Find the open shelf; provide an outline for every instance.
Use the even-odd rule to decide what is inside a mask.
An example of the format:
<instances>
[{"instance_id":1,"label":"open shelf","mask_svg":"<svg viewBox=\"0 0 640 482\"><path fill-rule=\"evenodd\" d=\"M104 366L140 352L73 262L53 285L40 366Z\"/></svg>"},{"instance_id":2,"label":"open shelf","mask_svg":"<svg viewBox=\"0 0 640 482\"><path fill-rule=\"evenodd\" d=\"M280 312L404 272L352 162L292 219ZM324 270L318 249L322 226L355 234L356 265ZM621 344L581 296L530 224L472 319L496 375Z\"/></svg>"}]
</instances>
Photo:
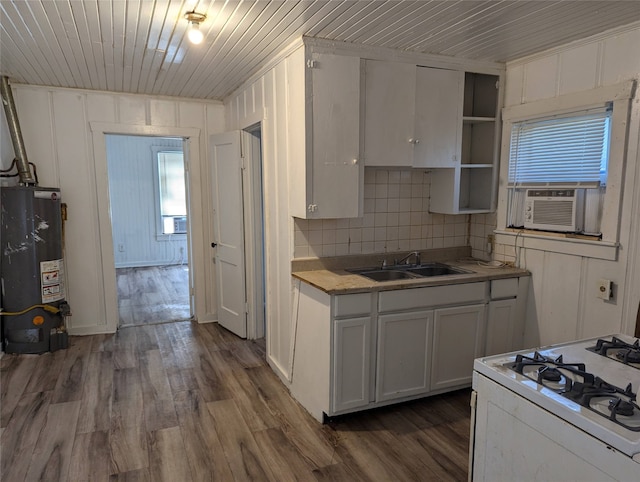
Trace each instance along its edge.
<instances>
[{"instance_id":1,"label":"open shelf","mask_svg":"<svg viewBox=\"0 0 640 482\"><path fill-rule=\"evenodd\" d=\"M462 117L457 119L461 126L460 161L450 168L434 169L431 175L431 211L448 214L470 214L491 212L495 207L496 174L498 159L499 140L498 107L498 84L499 76L466 72L462 110Z\"/></svg>"}]
</instances>

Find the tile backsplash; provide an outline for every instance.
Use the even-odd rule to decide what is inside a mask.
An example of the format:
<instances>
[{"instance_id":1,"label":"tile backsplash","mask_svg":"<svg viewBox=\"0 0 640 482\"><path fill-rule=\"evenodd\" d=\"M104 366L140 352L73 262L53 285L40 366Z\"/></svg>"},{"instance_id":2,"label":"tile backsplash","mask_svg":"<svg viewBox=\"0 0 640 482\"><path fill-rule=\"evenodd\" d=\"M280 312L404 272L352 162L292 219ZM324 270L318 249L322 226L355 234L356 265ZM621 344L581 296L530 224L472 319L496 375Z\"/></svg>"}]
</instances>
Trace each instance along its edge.
<instances>
[{"instance_id":1,"label":"tile backsplash","mask_svg":"<svg viewBox=\"0 0 640 482\"><path fill-rule=\"evenodd\" d=\"M495 215L446 215L429 213L430 172L417 169L395 169L365 168L364 193L364 217L348 219L314 220L295 219L295 247L294 258L337 256L359 254L380 253L464 246L471 244L475 256L486 259L486 231L490 234L495 227Z\"/></svg>"}]
</instances>

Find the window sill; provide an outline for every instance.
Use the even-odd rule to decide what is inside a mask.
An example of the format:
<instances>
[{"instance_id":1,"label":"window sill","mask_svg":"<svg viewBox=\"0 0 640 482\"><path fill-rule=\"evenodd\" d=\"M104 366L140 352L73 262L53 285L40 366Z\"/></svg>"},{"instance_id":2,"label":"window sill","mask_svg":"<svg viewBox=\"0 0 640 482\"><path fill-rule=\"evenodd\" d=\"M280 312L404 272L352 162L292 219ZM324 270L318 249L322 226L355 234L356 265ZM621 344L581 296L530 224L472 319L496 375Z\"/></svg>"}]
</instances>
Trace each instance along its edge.
<instances>
[{"instance_id":1,"label":"window sill","mask_svg":"<svg viewBox=\"0 0 640 482\"><path fill-rule=\"evenodd\" d=\"M608 241L593 239L586 237L575 238L571 237L560 237L554 233L534 233L530 231L511 229L495 231L497 243L519 248L523 247L529 249L546 251L577 256L607 260L613 261L617 260L619 244Z\"/></svg>"}]
</instances>

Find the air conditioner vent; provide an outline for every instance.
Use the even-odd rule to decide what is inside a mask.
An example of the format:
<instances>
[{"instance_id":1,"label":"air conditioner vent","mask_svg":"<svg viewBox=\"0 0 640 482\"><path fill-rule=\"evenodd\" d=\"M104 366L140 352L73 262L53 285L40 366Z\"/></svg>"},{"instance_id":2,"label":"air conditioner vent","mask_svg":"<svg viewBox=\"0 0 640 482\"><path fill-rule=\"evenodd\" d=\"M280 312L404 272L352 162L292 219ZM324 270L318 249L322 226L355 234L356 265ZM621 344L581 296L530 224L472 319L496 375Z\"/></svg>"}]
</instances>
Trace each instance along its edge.
<instances>
[{"instance_id":1,"label":"air conditioner vent","mask_svg":"<svg viewBox=\"0 0 640 482\"><path fill-rule=\"evenodd\" d=\"M582 190L572 189L561 189L551 190L529 189L526 193L524 220L524 228L566 232L576 232L582 230L582 223L584 203L584 194Z\"/></svg>"},{"instance_id":2,"label":"air conditioner vent","mask_svg":"<svg viewBox=\"0 0 640 482\"><path fill-rule=\"evenodd\" d=\"M173 218L174 226L174 233L186 233L187 229L187 222L186 217L175 217Z\"/></svg>"},{"instance_id":3,"label":"air conditioner vent","mask_svg":"<svg viewBox=\"0 0 640 482\"><path fill-rule=\"evenodd\" d=\"M535 202L535 210L533 216L533 224L540 224L565 225L572 219L574 207L574 199L570 200L549 201L539 200Z\"/></svg>"}]
</instances>

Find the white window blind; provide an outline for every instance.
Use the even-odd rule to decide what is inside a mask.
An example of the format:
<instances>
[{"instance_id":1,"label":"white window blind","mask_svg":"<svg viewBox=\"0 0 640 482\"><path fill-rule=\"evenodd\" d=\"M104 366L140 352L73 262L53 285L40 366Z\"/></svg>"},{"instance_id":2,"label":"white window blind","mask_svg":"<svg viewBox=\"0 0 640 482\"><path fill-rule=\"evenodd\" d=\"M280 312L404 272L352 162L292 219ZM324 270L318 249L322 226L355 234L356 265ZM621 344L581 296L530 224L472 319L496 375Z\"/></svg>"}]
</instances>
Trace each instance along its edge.
<instances>
[{"instance_id":1,"label":"white window blind","mask_svg":"<svg viewBox=\"0 0 640 482\"><path fill-rule=\"evenodd\" d=\"M509 186L566 185L592 187L606 184L606 178L610 138L610 130L611 108L602 108L549 118L514 123L512 127L509 163Z\"/></svg>"}]
</instances>

